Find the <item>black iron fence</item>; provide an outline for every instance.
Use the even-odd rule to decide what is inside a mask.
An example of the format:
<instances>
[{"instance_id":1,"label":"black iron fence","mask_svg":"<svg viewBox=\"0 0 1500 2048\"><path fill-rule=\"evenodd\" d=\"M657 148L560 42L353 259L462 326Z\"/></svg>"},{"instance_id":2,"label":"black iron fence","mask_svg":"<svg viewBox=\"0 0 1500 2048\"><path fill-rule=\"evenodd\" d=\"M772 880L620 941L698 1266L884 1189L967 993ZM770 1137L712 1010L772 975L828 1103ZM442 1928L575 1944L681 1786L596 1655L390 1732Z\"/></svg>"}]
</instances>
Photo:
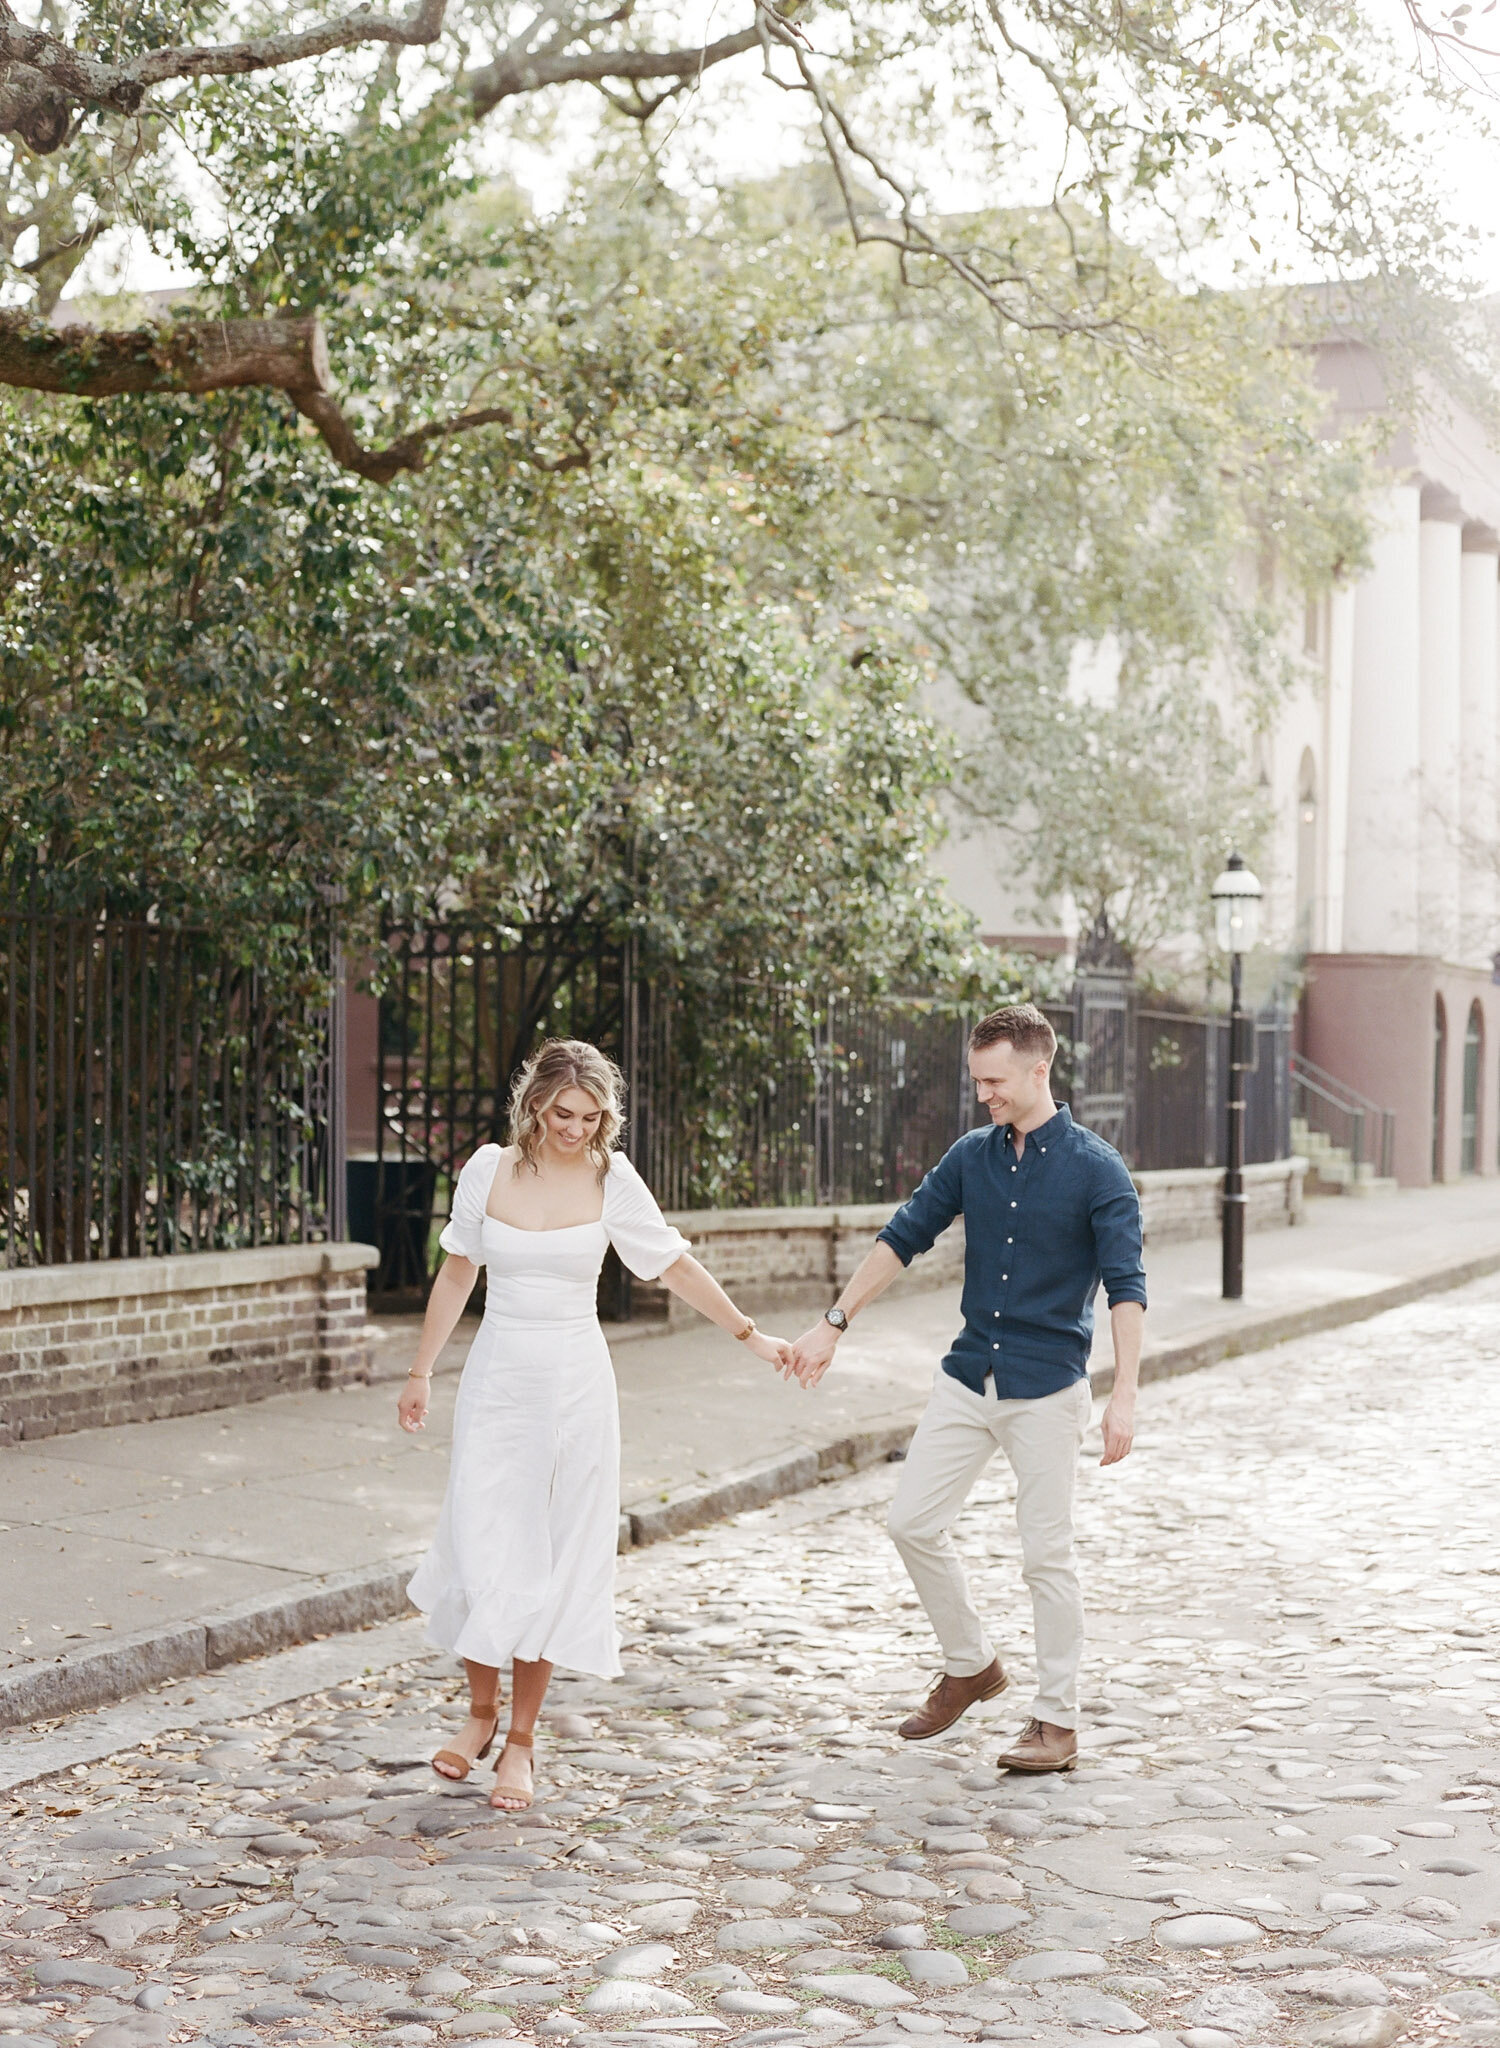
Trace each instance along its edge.
<instances>
[{"instance_id":1,"label":"black iron fence","mask_svg":"<svg viewBox=\"0 0 1500 2048\"><path fill-rule=\"evenodd\" d=\"M1141 1007L1134 1012L1135 1078L1130 1119L1123 1151L1138 1170L1224 1165L1230 1029L1227 1016ZM1288 1157L1291 1146L1291 1016L1284 1006L1272 1005L1254 1019L1255 1066L1245 1074L1247 1164Z\"/></svg>"},{"instance_id":2,"label":"black iron fence","mask_svg":"<svg viewBox=\"0 0 1500 2048\"><path fill-rule=\"evenodd\" d=\"M351 1237L380 1249L374 1294L389 1307L425 1296L459 1166L479 1144L502 1136L513 1073L545 1035L589 1038L621 1061L630 1087L629 1149L666 1208L888 1203L904 1198L949 1144L979 1118L963 1055L971 1016L935 1001L856 999L738 981L706 993L638 970L628 950L583 927L489 928L444 921L386 933L381 955L375 1155L343 1164L341 1031L323 979L294 999L227 955L208 933L100 911L63 916L13 900L0 910L0 1263L11 1266ZM1142 1005L1120 968L1083 973L1069 1003L1050 1010L1061 1040L1056 1092L1140 1168L1221 1164L1228 1029L1224 1018ZM1248 1158L1284 1157L1290 1146L1289 1018L1275 1010L1257 1020L1257 1067L1248 1077Z\"/></svg>"},{"instance_id":3,"label":"black iron fence","mask_svg":"<svg viewBox=\"0 0 1500 2048\"><path fill-rule=\"evenodd\" d=\"M631 1154L664 1205L673 1208L855 1204L900 1201L974 1117L974 1099L964 1060L969 1019L950 1005L812 996L805 991L743 983L708 998L659 983L639 995L632 1058Z\"/></svg>"},{"instance_id":4,"label":"black iron fence","mask_svg":"<svg viewBox=\"0 0 1500 2048\"><path fill-rule=\"evenodd\" d=\"M411 1064L383 1090L386 1161L404 1176L380 1209L381 1289L404 1296L424 1285L458 1166L474 1145L501 1135L510 1074L544 1030L594 1038L622 1062L629 1086L628 1150L666 1209L889 1203L905 1198L953 1140L982 1119L964 1058L972 1014L936 1001L816 996L805 990L739 981L704 991L633 973L625 956L588 948L542 954L520 933L509 966L485 968L484 941L467 934L459 963L447 966L444 939L425 940L405 957L414 992L400 994L401 1016L422 1021L410 1032ZM1140 1169L1217 1166L1224 1158L1229 1022L1221 1015L1141 1007L1125 976L1101 972L1080 977L1071 1004L1048 1006L1060 1043L1054 1091ZM1255 1020L1256 1065L1246 1076L1248 1162L1286 1157L1290 1148L1290 1014L1277 1005ZM514 1029L501 1019L510 986L532 990ZM461 1040L468 1079L454 1084L454 1036ZM474 1064L473 1033L487 1029L487 1052ZM487 1028L478 1021L487 1002L498 1012Z\"/></svg>"},{"instance_id":5,"label":"black iron fence","mask_svg":"<svg viewBox=\"0 0 1500 2048\"><path fill-rule=\"evenodd\" d=\"M0 907L0 1265L12 1267L306 1241L329 1235L330 1034L326 979L300 1006L269 994L258 971L228 959L209 934L98 910L63 916L13 899Z\"/></svg>"},{"instance_id":6,"label":"black iron fence","mask_svg":"<svg viewBox=\"0 0 1500 2048\"><path fill-rule=\"evenodd\" d=\"M437 926L387 933L381 992L376 1156L349 1162L349 1230L381 1251L371 1290L383 1308L419 1301L437 1264L437 1244L461 1164L478 1145L504 1137L506 1104L515 1071L545 1035L588 1038L615 1057L626 1072L629 1106L626 1146L667 1209L890 1201L903 1197L970 1119L972 1097L962 1056L968 1020L936 1005L813 1000L801 991L731 982L709 997L634 971L628 952L589 933ZM606 1277L605 1306L627 1297L626 1281L612 1267Z\"/></svg>"}]
</instances>

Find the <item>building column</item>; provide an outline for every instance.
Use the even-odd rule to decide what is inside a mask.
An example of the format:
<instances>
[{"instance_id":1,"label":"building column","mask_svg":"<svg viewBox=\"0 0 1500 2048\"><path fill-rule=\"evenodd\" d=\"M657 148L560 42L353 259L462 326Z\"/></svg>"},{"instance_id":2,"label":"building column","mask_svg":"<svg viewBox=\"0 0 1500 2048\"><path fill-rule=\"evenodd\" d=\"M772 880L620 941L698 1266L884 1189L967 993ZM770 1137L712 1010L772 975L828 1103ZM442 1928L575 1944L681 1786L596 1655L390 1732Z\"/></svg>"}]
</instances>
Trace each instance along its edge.
<instances>
[{"instance_id":1,"label":"building column","mask_svg":"<svg viewBox=\"0 0 1500 2048\"><path fill-rule=\"evenodd\" d=\"M1420 535L1420 834L1418 951L1451 960L1459 957L1461 680L1461 507L1451 492L1431 483L1422 492Z\"/></svg>"},{"instance_id":2,"label":"building column","mask_svg":"<svg viewBox=\"0 0 1500 2048\"><path fill-rule=\"evenodd\" d=\"M1500 538L1487 526L1472 523L1464 528L1461 579L1460 939L1460 960L1487 968L1500 939L1497 929L1497 762L1497 728L1500 722Z\"/></svg>"},{"instance_id":3,"label":"building column","mask_svg":"<svg viewBox=\"0 0 1500 2048\"><path fill-rule=\"evenodd\" d=\"M1500 1147L1497 1143L1497 1134L1500 1130L1500 1095L1497 1091L1497 1047L1500 1043L1500 990L1492 984L1480 988L1479 995L1484 1021L1484 1033L1481 1057L1478 1150L1478 1170L1481 1175L1493 1177L1500 1173Z\"/></svg>"},{"instance_id":4,"label":"building column","mask_svg":"<svg viewBox=\"0 0 1500 2048\"><path fill-rule=\"evenodd\" d=\"M1355 637L1355 591L1351 585L1337 585L1328 599L1328 641L1323 714L1323 800L1320 807L1320 914L1315 922L1312 950L1334 954L1342 950L1348 843L1351 710Z\"/></svg>"},{"instance_id":5,"label":"building column","mask_svg":"<svg viewBox=\"0 0 1500 2048\"><path fill-rule=\"evenodd\" d=\"M1350 705L1346 859L1342 940L1345 952L1410 955L1418 949L1420 698L1420 488L1412 483L1395 483L1376 496L1371 508L1375 529L1371 565L1355 591Z\"/></svg>"}]
</instances>

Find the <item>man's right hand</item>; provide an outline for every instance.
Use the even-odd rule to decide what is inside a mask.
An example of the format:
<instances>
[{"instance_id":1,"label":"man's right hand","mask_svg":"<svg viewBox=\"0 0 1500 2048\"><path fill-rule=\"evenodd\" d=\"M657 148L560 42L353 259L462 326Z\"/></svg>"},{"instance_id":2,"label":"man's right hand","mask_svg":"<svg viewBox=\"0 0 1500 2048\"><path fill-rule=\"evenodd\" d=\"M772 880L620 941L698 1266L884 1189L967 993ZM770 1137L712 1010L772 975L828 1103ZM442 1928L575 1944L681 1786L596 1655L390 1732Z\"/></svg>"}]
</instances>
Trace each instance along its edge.
<instances>
[{"instance_id":1,"label":"man's right hand","mask_svg":"<svg viewBox=\"0 0 1500 2048\"><path fill-rule=\"evenodd\" d=\"M809 1390L817 1385L832 1362L840 1334L824 1318L820 1320L796 1340L793 1349L793 1374L803 1388Z\"/></svg>"}]
</instances>

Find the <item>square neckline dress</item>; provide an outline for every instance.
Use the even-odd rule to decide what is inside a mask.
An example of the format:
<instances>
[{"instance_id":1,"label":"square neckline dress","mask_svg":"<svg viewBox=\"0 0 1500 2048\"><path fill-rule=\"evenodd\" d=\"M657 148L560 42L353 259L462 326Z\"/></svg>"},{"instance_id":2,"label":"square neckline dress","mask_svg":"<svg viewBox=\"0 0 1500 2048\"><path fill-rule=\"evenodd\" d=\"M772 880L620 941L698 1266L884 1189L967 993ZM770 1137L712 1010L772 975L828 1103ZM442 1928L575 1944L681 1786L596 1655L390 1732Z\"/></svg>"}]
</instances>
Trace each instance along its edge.
<instances>
[{"instance_id":1,"label":"square neckline dress","mask_svg":"<svg viewBox=\"0 0 1500 2048\"><path fill-rule=\"evenodd\" d=\"M476 1151L459 1176L441 1247L487 1268L486 1309L463 1369L455 1410L449 1479L433 1541L406 1590L426 1619L430 1643L485 1666L540 1659L603 1678L621 1671L614 1601L619 1512L620 1430L614 1368L597 1314L597 1280L609 1245L637 1278L654 1281L691 1246L667 1221L635 1167L620 1152L611 1155L599 1221L530 1232L486 1213L501 1155L493 1143Z\"/></svg>"}]
</instances>

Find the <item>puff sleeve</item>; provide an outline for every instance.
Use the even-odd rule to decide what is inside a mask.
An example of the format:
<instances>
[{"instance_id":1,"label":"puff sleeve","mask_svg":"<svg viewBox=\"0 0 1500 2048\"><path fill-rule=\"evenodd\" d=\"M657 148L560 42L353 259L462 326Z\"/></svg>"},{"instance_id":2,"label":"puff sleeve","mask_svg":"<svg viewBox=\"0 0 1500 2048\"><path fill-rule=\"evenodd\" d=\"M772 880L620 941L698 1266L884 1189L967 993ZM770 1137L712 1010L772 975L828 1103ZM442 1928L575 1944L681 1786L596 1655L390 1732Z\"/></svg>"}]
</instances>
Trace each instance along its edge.
<instances>
[{"instance_id":1,"label":"puff sleeve","mask_svg":"<svg viewBox=\"0 0 1500 2048\"><path fill-rule=\"evenodd\" d=\"M481 1147L462 1167L453 1195L449 1220L438 1240L445 1253L461 1256L478 1265L485 1263L482 1225L490 1191L501 1155L501 1146L492 1143Z\"/></svg>"},{"instance_id":2,"label":"puff sleeve","mask_svg":"<svg viewBox=\"0 0 1500 2048\"><path fill-rule=\"evenodd\" d=\"M610 1242L629 1271L641 1280L654 1280L691 1248L689 1241L665 1220L655 1199L633 1164L621 1153L612 1155L606 1188L603 1219Z\"/></svg>"}]
</instances>

